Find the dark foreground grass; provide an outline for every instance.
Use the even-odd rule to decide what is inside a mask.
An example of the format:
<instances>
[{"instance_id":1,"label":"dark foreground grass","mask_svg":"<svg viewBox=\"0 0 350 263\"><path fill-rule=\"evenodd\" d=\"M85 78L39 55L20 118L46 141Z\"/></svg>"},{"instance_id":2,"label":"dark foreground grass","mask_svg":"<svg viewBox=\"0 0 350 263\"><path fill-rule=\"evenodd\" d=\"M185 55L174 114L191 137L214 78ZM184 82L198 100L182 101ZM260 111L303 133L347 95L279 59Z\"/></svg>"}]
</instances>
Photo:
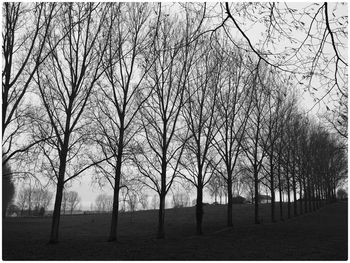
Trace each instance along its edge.
<instances>
[{"instance_id":1,"label":"dark foreground grass","mask_svg":"<svg viewBox=\"0 0 350 263\"><path fill-rule=\"evenodd\" d=\"M52 245L47 244L51 222L51 218L11 218L3 220L3 247L2 254L4 260L113 260L118 259L159 260L299 260L347 260L347 203L339 202L322 207L317 211L275 223L270 223L269 216L269 205L264 205L260 208L262 224L258 225L253 225L253 205L234 205L234 228L225 228L226 206L205 206L204 236L195 236L195 225L194 208L172 209L166 211L166 239L162 240L155 239L155 233L157 225L157 211L143 211L132 213L125 213L120 216L119 233L119 241L112 243L107 242L110 219L110 215L96 215L62 216L60 230L60 243Z\"/></svg>"}]
</instances>

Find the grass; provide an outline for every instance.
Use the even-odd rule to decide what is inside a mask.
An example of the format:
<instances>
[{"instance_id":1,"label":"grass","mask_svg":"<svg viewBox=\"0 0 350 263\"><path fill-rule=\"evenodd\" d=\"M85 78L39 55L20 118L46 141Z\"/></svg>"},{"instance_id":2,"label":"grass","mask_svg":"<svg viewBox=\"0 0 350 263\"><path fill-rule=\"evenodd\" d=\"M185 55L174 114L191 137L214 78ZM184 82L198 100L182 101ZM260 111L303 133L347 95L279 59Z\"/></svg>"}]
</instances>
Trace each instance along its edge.
<instances>
[{"instance_id":1,"label":"grass","mask_svg":"<svg viewBox=\"0 0 350 263\"><path fill-rule=\"evenodd\" d=\"M270 223L270 207L266 204L260 206L262 225L253 225L253 205L233 205L234 223L234 228L226 228L226 207L221 205L215 206L205 206L203 226L204 236L195 236L195 208L172 209L166 210L166 239L160 240L155 238L157 226L157 211L152 210L120 214L118 242L107 242L110 220L110 214L62 216L60 226L60 243L53 245L47 244L50 232L51 218L8 218L3 220L3 260L114 260L118 259L159 260L275 260L347 260L347 202L340 202L327 205L316 211L274 223ZM276 214L278 219L279 211L276 206Z\"/></svg>"}]
</instances>

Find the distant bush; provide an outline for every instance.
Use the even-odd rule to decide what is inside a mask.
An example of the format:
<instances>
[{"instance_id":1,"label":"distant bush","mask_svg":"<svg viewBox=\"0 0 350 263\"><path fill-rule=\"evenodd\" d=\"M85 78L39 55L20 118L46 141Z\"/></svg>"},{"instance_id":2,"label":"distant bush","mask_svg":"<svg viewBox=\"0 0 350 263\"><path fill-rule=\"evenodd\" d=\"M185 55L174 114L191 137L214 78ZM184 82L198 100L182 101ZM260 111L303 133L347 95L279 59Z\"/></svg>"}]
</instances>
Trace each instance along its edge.
<instances>
[{"instance_id":1,"label":"distant bush","mask_svg":"<svg viewBox=\"0 0 350 263\"><path fill-rule=\"evenodd\" d=\"M41 207L39 211L39 216L44 216L45 212L45 208L43 207Z\"/></svg>"},{"instance_id":2,"label":"distant bush","mask_svg":"<svg viewBox=\"0 0 350 263\"><path fill-rule=\"evenodd\" d=\"M17 216L20 214L20 210L19 207L14 204L10 204L7 209L7 215L12 216L14 215Z\"/></svg>"},{"instance_id":3,"label":"distant bush","mask_svg":"<svg viewBox=\"0 0 350 263\"><path fill-rule=\"evenodd\" d=\"M240 196L236 196L232 198L232 203L235 204L241 204L245 203L246 199L244 197Z\"/></svg>"},{"instance_id":4,"label":"distant bush","mask_svg":"<svg viewBox=\"0 0 350 263\"><path fill-rule=\"evenodd\" d=\"M337 190L337 198L343 200L347 198L348 196L347 191L345 189L341 188Z\"/></svg>"}]
</instances>

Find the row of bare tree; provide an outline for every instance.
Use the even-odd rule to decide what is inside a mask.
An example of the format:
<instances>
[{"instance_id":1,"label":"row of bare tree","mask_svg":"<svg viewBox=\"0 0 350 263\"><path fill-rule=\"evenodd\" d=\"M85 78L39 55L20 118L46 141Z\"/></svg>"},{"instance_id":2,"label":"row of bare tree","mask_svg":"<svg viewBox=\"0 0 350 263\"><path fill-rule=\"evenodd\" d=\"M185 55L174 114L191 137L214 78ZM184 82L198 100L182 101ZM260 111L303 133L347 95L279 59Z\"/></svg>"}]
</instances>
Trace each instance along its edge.
<instances>
[{"instance_id":1,"label":"row of bare tree","mask_svg":"<svg viewBox=\"0 0 350 263\"><path fill-rule=\"evenodd\" d=\"M206 4L179 4L179 15L170 14L171 8L162 4L132 3L43 3L36 4L5 3L5 28L3 84L3 150L7 157L5 163L16 156L18 165L23 165L55 183L56 189L50 243L58 243L59 225L65 187L74 179L93 170L101 184L109 184L113 189L113 202L109 241L117 240L117 232L120 190L125 186L146 186L159 194L158 237L165 238L165 199L174 183L185 180L196 189L196 211L197 233L202 234L203 208L203 192L213 174L219 174L225 181L228 198L227 224L232 227L232 183L239 172L250 173L254 187L255 207L255 223L259 222L258 198L260 184L265 183L270 187L273 203L276 189L287 192L290 205L290 192L296 197L298 191L303 200L313 201L332 196L343 174L345 153L334 137L305 117L298 108L295 92L287 74L279 72L260 57L255 58L247 52L244 43L240 48L232 44L223 26L208 31ZM24 146L17 148L22 140L30 141ZM272 205L272 218L274 221L274 205Z\"/></svg>"},{"instance_id":2,"label":"row of bare tree","mask_svg":"<svg viewBox=\"0 0 350 263\"><path fill-rule=\"evenodd\" d=\"M53 193L46 189L38 187L33 187L31 185L21 188L18 192L16 199L16 203L12 204L18 208L16 212L22 215L31 215L33 211L38 211L42 208L44 212L47 212L53 198ZM62 213L65 214L68 212L71 214L77 209L79 204L81 200L77 192L73 191L63 191L62 208Z\"/></svg>"}]
</instances>

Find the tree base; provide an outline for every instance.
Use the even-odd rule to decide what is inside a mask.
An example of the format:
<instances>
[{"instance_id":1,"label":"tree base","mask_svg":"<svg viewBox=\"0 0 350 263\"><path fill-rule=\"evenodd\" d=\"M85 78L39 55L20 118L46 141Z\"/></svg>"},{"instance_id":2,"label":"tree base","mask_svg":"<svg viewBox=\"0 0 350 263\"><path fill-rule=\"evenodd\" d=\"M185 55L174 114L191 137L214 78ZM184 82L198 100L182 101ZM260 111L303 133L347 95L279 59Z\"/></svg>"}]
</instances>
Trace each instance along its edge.
<instances>
[{"instance_id":1,"label":"tree base","mask_svg":"<svg viewBox=\"0 0 350 263\"><path fill-rule=\"evenodd\" d=\"M108 242L116 242L117 240L117 238L115 237L109 237L107 241Z\"/></svg>"},{"instance_id":2,"label":"tree base","mask_svg":"<svg viewBox=\"0 0 350 263\"><path fill-rule=\"evenodd\" d=\"M59 243L58 242L58 240L49 240L49 242L47 244L51 245Z\"/></svg>"}]
</instances>

